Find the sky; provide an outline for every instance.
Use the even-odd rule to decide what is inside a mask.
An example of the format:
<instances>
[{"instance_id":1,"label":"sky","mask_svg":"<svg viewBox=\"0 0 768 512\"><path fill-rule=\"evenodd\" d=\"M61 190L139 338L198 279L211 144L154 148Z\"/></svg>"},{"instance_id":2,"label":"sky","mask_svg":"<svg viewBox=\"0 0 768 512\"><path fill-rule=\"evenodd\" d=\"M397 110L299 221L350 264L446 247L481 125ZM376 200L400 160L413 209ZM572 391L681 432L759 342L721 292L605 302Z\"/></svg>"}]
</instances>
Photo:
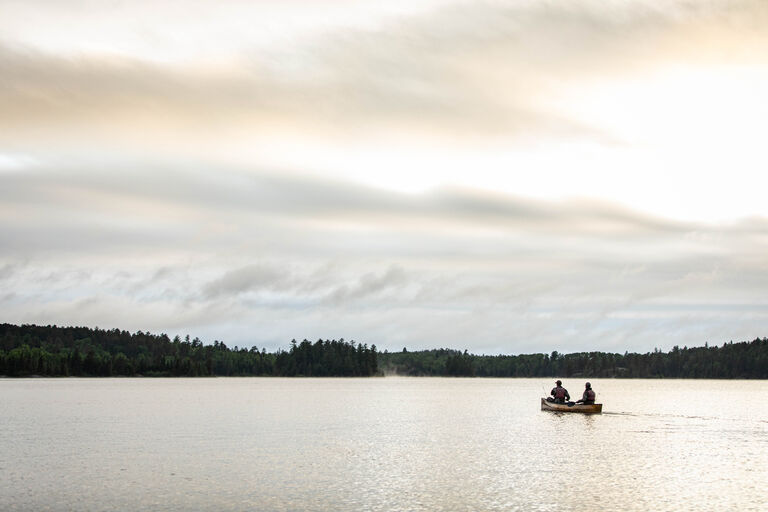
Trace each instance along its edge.
<instances>
[{"instance_id":1,"label":"sky","mask_svg":"<svg viewBox=\"0 0 768 512\"><path fill-rule=\"evenodd\" d=\"M404 1L392 0L169 1L0 0L0 322L73 325L184 335L246 347L285 348L291 339L347 339L391 350L445 347L485 354L599 350L621 353L747 340L768 335L768 143L768 3L763 0Z\"/></svg>"}]
</instances>

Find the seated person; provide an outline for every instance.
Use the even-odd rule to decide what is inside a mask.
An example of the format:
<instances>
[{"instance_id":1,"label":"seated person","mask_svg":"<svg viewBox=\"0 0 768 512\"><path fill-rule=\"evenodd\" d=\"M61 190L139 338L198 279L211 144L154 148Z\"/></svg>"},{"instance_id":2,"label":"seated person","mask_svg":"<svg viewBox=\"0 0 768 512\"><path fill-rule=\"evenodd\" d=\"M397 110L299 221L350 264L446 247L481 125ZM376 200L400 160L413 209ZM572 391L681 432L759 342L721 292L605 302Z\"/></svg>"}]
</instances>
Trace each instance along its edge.
<instances>
[{"instance_id":1,"label":"seated person","mask_svg":"<svg viewBox=\"0 0 768 512\"><path fill-rule=\"evenodd\" d=\"M577 401L576 403L591 404L595 403L596 396L595 392L591 388L591 384L587 381L585 385L585 390L583 394L582 399Z\"/></svg>"},{"instance_id":2,"label":"seated person","mask_svg":"<svg viewBox=\"0 0 768 512\"><path fill-rule=\"evenodd\" d=\"M552 389L550 394L554 397L554 402L559 403L564 403L570 400L570 396L567 390L562 387L562 382L559 380L556 381L556 386Z\"/></svg>"}]
</instances>

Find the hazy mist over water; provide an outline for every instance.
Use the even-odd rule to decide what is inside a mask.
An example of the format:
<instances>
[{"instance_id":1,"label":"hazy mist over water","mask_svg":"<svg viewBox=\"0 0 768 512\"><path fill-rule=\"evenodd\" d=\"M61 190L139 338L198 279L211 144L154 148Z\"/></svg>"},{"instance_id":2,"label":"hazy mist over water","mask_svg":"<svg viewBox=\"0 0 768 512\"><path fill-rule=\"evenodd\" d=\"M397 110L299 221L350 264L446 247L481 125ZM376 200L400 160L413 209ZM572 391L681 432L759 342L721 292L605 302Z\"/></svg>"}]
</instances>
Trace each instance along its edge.
<instances>
[{"instance_id":1,"label":"hazy mist over water","mask_svg":"<svg viewBox=\"0 0 768 512\"><path fill-rule=\"evenodd\" d=\"M766 381L591 380L605 411L601 416L561 415L539 411L539 399L554 385L549 379L386 378L362 379L221 378L217 379L0 379L0 430L0 508L6 511L255 510L266 511L319 510L531 510L536 511L645 510L762 510L768 499L768 404L757 399L768 392ZM563 382L573 396L579 396L584 382L572 379Z\"/></svg>"}]
</instances>

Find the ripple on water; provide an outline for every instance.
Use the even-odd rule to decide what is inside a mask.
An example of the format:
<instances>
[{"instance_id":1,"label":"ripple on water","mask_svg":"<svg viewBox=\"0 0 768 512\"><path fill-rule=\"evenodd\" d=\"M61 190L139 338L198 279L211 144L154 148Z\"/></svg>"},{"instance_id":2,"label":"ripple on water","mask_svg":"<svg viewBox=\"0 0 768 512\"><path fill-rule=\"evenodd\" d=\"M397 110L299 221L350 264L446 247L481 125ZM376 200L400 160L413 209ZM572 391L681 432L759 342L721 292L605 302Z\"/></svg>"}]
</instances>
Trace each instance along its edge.
<instances>
[{"instance_id":1,"label":"ripple on water","mask_svg":"<svg viewBox=\"0 0 768 512\"><path fill-rule=\"evenodd\" d=\"M754 393L768 387L765 382L593 381L607 412L598 416L540 412L541 379L46 379L2 381L0 427L7 442L0 443L0 491L4 510L349 510L451 510L760 510L768 498L765 486L748 484L768 481L767 406L740 399L745 385Z\"/></svg>"}]
</instances>

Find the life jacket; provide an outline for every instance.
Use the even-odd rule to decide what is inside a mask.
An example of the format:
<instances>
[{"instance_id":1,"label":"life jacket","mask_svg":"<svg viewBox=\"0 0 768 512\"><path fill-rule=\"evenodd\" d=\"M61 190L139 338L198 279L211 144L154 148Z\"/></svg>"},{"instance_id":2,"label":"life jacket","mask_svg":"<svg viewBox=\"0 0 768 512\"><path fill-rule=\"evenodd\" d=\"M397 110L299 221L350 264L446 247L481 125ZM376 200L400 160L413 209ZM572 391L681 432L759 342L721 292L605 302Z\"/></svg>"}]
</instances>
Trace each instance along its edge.
<instances>
[{"instance_id":1,"label":"life jacket","mask_svg":"<svg viewBox=\"0 0 768 512\"><path fill-rule=\"evenodd\" d=\"M596 396L595 392L591 389L587 389L586 392L586 396L587 400L592 401L594 401L596 397Z\"/></svg>"},{"instance_id":2,"label":"life jacket","mask_svg":"<svg viewBox=\"0 0 768 512\"><path fill-rule=\"evenodd\" d=\"M565 399L566 393L566 392L565 388L559 386L555 388L555 398L558 399Z\"/></svg>"}]
</instances>

